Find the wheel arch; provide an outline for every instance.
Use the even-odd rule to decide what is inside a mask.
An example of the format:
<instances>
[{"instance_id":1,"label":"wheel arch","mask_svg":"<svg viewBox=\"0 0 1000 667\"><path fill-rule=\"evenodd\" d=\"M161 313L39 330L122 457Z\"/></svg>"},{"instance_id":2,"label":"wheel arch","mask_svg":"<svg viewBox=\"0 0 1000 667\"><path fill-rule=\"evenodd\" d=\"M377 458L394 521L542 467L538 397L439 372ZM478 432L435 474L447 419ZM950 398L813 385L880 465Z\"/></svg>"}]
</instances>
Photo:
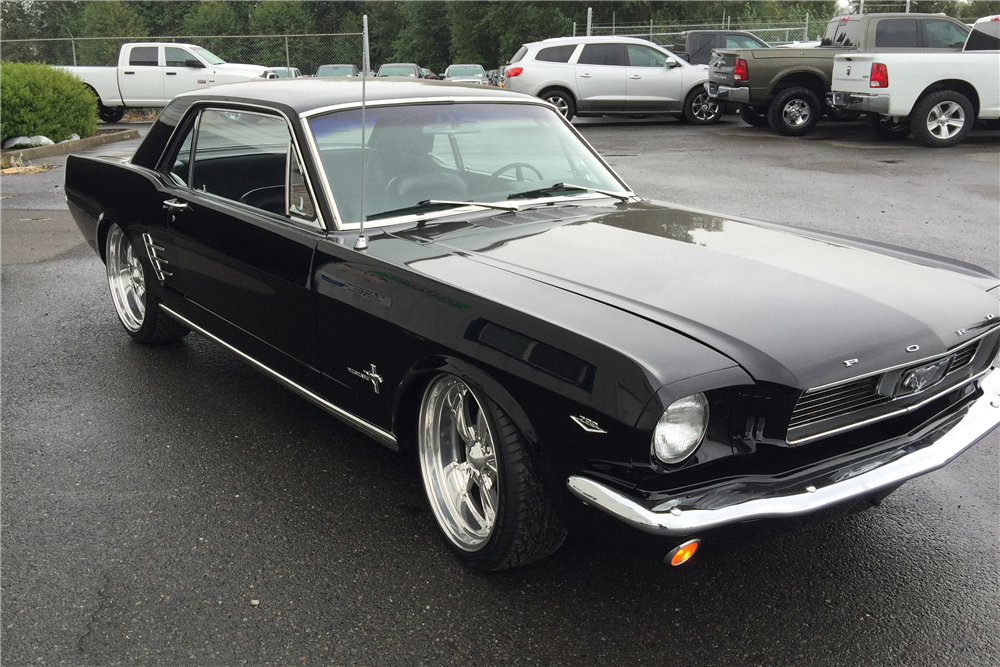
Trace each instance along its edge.
<instances>
[{"instance_id":1,"label":"wheel arch","mask_svg":"<svg viewBox=\"0 0 1000 667\"><path fill-rule=\"evenodd\" d=\"M518 402L503 385L488 373L473 363L451 355L442 354L423 358L411 366L404 375L395 396L393 408L393 431L397 438L397 443L401 451L416 452L418 414L425 390L430 382L441 373L448 373L457 376L479 390L487 393L489 397L506 412L531 448L537 452L539 445L537 433L527 415Z\"/></svg>"},{"instance_id":2,"label":"wheel arch","mask_svg":"<svg viewBox=\"0 0 1000 667\"><path fill-rule=\"evenodd\" d=\"M545 94L554 91L558 91L564 93L570 97L576 107L578 107L578 99L571 89L564 84L556 83L548 84L541 87L535 97L543 98Z\"/></svg>"},{"instance_id":3,"label":"wheel arch","mask_svg":"<svg viewBox=\"0 0 1000 667\"><path fill-rule=\"evenodd\" d=\"M973 85L966 81L958 79L945 79L933 83L926 87L917 97L914 103L914 107L925 97L935 92L946 90L954 91L963 95L969 100L973 107L974 114L978 117L980 108L980 101L977 90Z\"/></svg>"},{"instance_id":4,"label":"wheel arch","mask_svg":"<svg viewBox=\"0 0 1000 667\"><path fill-rule=\"evenodd\" d=\"M819 70L808 68L783 72L773 80L768 89L767 98L769 99L782 90L793 87L806 87L813 91L822 99L829 87L829 79Z\"/></svg>"}]
</instances>

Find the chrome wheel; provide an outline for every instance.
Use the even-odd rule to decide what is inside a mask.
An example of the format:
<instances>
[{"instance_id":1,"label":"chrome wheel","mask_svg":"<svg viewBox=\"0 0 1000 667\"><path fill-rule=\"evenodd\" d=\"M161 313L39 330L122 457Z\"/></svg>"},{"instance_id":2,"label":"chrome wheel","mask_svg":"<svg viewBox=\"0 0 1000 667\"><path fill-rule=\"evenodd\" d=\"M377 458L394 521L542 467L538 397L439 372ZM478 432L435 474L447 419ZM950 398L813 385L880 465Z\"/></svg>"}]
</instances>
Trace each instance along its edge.
<instances>
[{"instance_id":1,"label":"chrome wheel","mask_svg":"<svg viewBox=\"0 0 1000 667\"><path fill-rule=\"evenodd\" d=\"M692 101L690 106L692 114L697 121L706 122L713 120L719 113L719 103L704 92L697 95Z\"/></svg>"},{"instance_id":2,"label":"chrome wheel","mask_svg":"<svg viewBox=\"0 0 1000 667\"><path fill-rule=\"evenodd\" d=\"M425 393L419 419L419 455L424 484L434 514L449 540L462 551L472 552L480 550L490 538L496 525L500 485L496 444L483 406L466 383L454 376L442 375L432 382Z\"/></svg>"},{"instance_id":3,"label":"chrome wheel","mask_svg":"<svg viewBox=\"0 0 1000 667\"><path fill-rule=\"evenodd\" d=\"M792 99L787 102L782 110L782 116L785 124L791 127L799 127L808 123L812 112L810 104L805 99Z\"/></svg>"},{"instance_id":4,"label":"chrome wheel","mask_svg":"<svg viewBox=\"0 0 1000 667\"><path fill-rule=\"evenodd\" d=\"M133 250L132 244L117 224L112 224L107 236L106 249L106 267L112 299L119 318L128 331L135 333L139 331L145 319L146 309L146 288L143 270L138 257Z\"/></svg>"},{"instance_id":5,"label":"chrome wheel","mask_svg":"<svg viewBox=\"0 0 1000 667\"><path fill-rule=\"evenodd\" d=\"M926 118L927 132L938 140L947 140L958 135L962 130L965 124L965 112L961 105L953 101L944 101L932 107Z\"/></svg>"},{"instance_id":6,"label":"chrome wheel","mask_svg":"<svg viewBox=\"0 0 1000 667\"><path fill-rule=\"evenodd\" d=\"M569 110L569 104L565 97L561 95L551 95L544 100L556 107L556 108L562 116L567 117Z\"/></svg>"}]
</instances>

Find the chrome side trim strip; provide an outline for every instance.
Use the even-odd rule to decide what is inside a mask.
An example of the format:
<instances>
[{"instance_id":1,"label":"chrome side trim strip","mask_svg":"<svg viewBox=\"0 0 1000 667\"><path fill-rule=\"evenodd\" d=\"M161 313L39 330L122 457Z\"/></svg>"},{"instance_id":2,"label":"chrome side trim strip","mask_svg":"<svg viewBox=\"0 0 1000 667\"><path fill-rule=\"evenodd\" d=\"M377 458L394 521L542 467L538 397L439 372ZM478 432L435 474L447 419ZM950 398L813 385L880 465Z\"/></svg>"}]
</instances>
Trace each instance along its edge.
<instances>
[{"instance_id":1,"label":"chrome side trim strip","mask_svg":"<svg viewBox=\"0 0 1000 667\"><path fill-rule=\"evenodd\" d=\"M394 450L399 451L397 440L393 434L378 427L327 401L323 398L286 377L179 314L175 311L161 303L160 308L172 318L229 350L297 393L321 407L348 424L364 432Z\"/></svg>"},{"instance_id":2,"label":"chrome side trim strip","mask_svg":"<svg viewBox=\"0 0 1000 667\"><path fill-rule=\"evenodd\" d=\"M900 409L864 420L802 438L786 441L790 445L798 445L818 439L858 428L916 410L950 392L958 389L984 376L991 371L988 366L987 368L963 382L926 397L917 403Z\"/></svg>"},{"instance_id":3,"label":"chrome side trim strip","mask_svg":"<svg viewBox=\"0 0 1000 667\"><path fill-rule=\"evenodd\" d=\"M892 487L910 479L943 467L1000 425L1000 370L994 370L982 383L984 394L971 405L967 413L932 444L855 476L817 488L811 485L792 495L753 499L717 509L692 509L670 508L671 501L660 503L661 511L655 511L641 505L631 498L597 481L581 476L570 476L567 481L568 489L581 500L636 528L659 535L686 535L722 526L756 519L799 516Z\"/></svg>"}]
</instances>

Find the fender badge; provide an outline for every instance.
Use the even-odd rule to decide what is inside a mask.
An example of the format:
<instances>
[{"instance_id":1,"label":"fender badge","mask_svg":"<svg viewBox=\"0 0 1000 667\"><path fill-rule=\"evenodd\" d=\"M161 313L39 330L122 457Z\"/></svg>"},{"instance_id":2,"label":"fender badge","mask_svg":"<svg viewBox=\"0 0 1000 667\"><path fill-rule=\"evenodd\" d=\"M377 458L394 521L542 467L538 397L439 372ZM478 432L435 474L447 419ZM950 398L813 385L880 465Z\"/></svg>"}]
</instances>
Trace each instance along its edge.
<instances>
[{"instance_id":1,"label":"fender badge","mask_svg":"<svg viewBox=\"0 0 1000 667\"><path fill-rule=\"evenodd\" d=\"M598 423L584 416L570 416L571 419L588 433L597 433L606 434L607 432L599 427Z\"/></svg>"},{"instance_id":2,"label":"fender badge","mask_svg":"<svg viewBox=\"0 0 1000 667\"><path fill-rule=\"evenodd\" d=\"M914 344L907 347L906 350L907 353L911 353L919 351L920 348L919 345Z\"/></svg>"},{"instance_id":3,"label":"fender badge","mask_svg":"<svg viewBox=\"0 0 1000 667\"><path fill-rule=\"evenodd\" d=\"M858 363L860 359L851 359L849 360L844 360L843 363L846 367L850 367Z\"/></svg>"},{"instance_id":4,"label":"fender badge","mask_svg":"<svg viewBox=\"0 0 1000 667\"><path fill-rule=\"evenodd\" d=\"M370 370L362 371L358 371L348 367L348 371L352 374L372 382L374 393L380 394L379 385L383 382L383 378L377 373L375 364L370 364Z\"/></svg>"}]
</instances>

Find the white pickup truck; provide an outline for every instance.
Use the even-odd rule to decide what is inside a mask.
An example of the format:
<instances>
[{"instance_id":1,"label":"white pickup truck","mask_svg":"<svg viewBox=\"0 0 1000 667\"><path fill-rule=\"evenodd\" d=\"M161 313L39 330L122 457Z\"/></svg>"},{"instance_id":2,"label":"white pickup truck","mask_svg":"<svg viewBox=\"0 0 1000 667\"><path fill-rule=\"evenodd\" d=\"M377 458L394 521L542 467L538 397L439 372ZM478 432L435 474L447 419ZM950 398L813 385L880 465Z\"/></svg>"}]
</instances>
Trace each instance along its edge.
<instances>
[{"instance_id":1,"label":"white pickup truck","mask_svg":"<svg viewBox=\"0 0 1000 667\"><path fill-rule=\"evenodd\" d=\"M106 122L115 122L121 119L127 107L144 107L163 108L175 95L192 90L221 84L263 78L276 78L268 68L256 65L228 63L204 48L192 44L147 42L143 43L126 43L121 48L118 67L97 67L79 66L62 68L77 76L98 95L98 116Z\"/></svg>"},{"instance_id":2,"label":"white pickup truck","mask_svg":"<svg viewBox=\"0 0 1000 667\"><path fill-rule=\"evenodd\" d=\"M989 16L976 21L961 52L894 52L836 55L829 98L834 108L867 111L869 127L879 136L887 139L902 138L911 133L926 146L947 147L962 141L977 119L992 120L1000 119L1000 16Z\"/></svg>"}]
</instances>

